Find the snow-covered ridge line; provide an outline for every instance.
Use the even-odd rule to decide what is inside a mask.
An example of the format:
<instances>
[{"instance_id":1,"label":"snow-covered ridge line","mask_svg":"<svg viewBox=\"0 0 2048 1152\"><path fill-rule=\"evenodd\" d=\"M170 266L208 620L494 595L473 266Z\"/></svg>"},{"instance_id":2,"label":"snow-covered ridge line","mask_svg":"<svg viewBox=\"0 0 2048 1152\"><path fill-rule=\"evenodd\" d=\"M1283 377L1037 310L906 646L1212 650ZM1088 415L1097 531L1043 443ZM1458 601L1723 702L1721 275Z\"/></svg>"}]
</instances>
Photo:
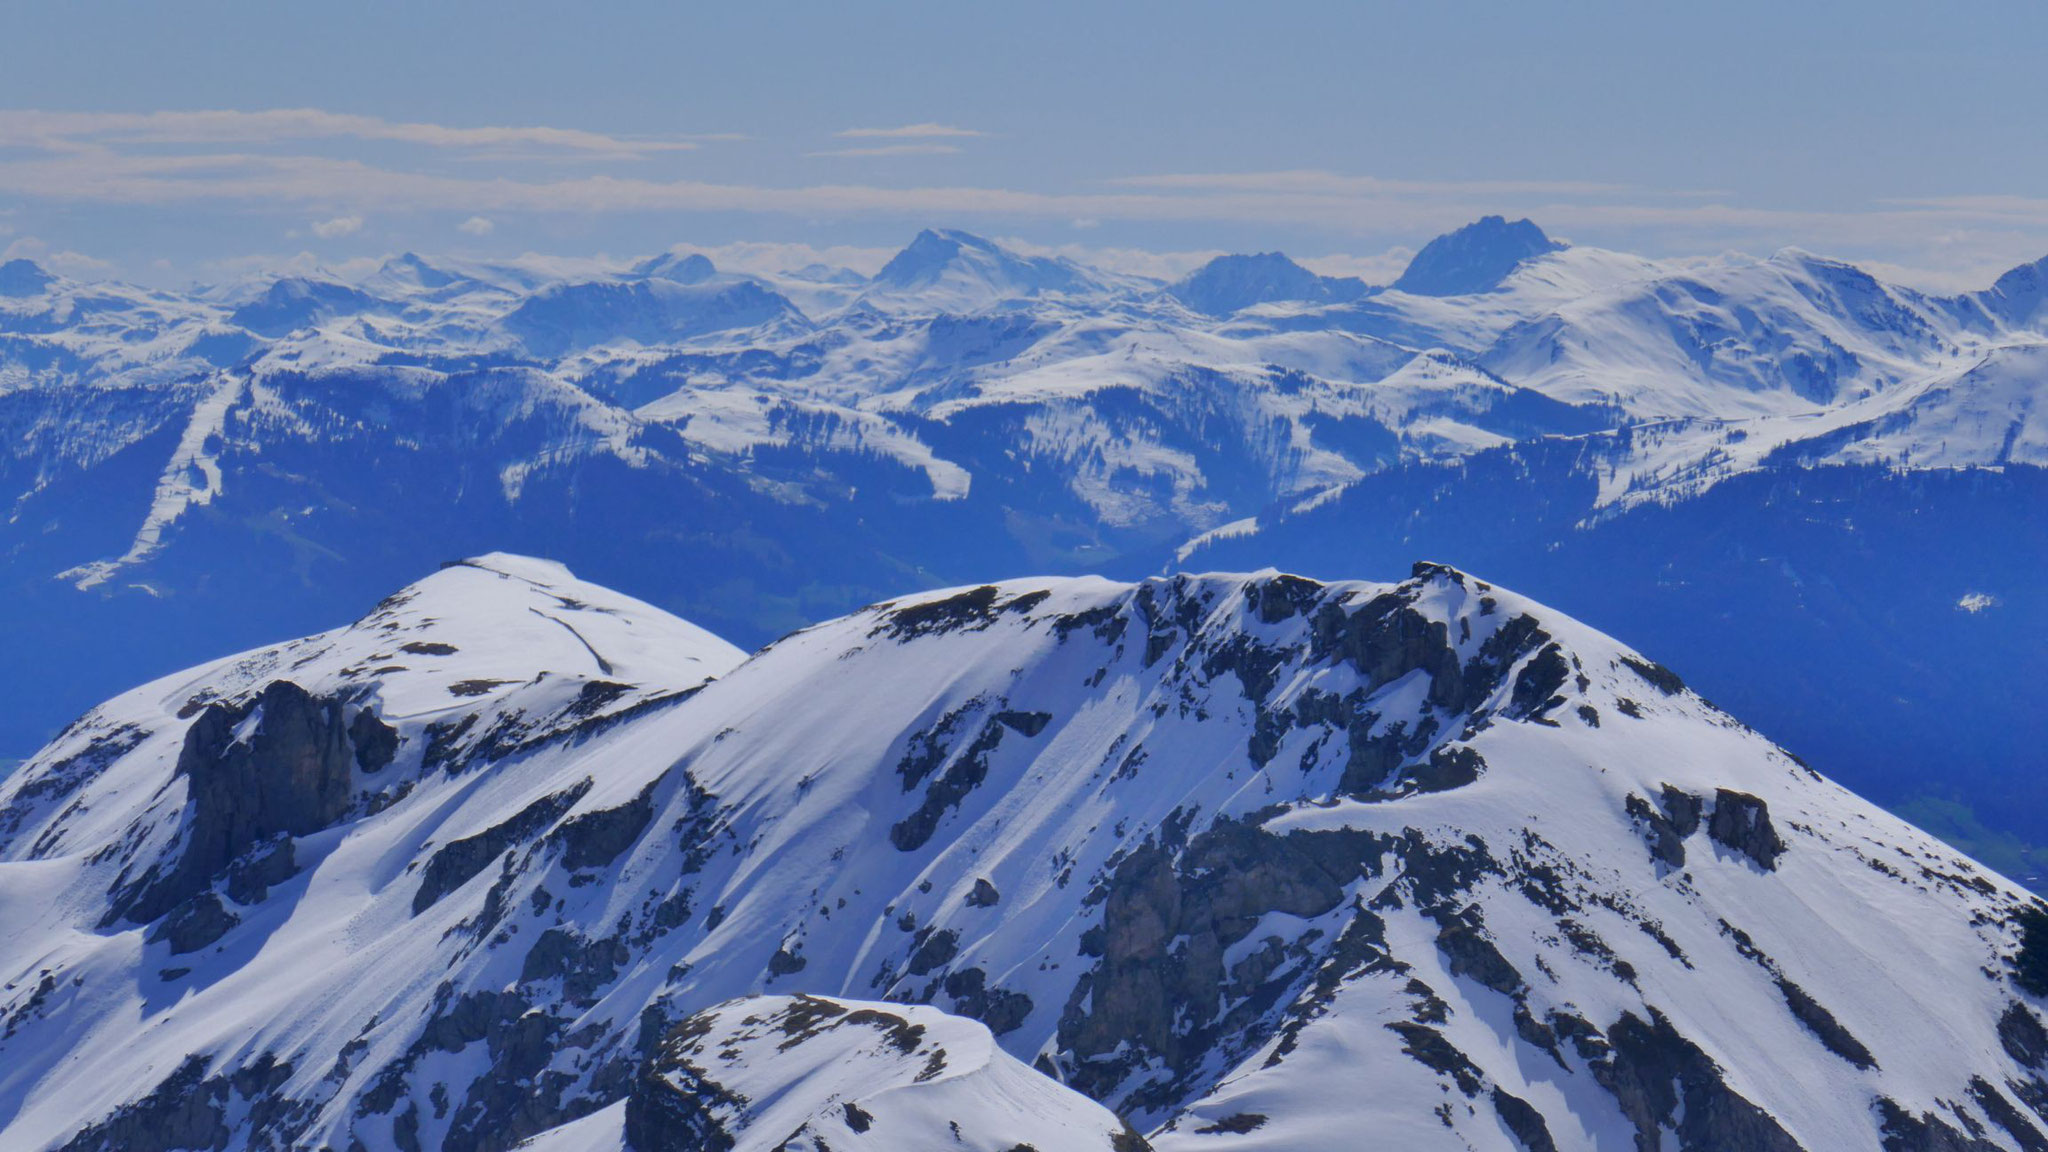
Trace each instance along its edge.
<instances>
[{"instance_id":1,"label":"snow-covered ridge line","mask_svg":"<svg viewBox=\"0 0 2048 1152\"><path fill-rule=\"evenodd\" d=\"M1272 572L1144 580L1027 579L906 596L793 634L748 657L658 610L539 562L501 555L452 566L393 596L354 626L162 679L92 711L0 788L0 983L0 1143L30 1147L168 1149L192 1123L217 1147L659 1148L694 1131L766 1148L801 1127L811 1147L905 1146L954 1129L968 1147L1289 1148L1338 1145L1365 1129L1407 1148L1767 1149L2033 1147L2046 1138L2048 913L2016 887L1818 776L1688 690L1678 675L1571 619L1457 570L1424 563L1400 583L1322 583Z\"/></svg>"}]
</instances>

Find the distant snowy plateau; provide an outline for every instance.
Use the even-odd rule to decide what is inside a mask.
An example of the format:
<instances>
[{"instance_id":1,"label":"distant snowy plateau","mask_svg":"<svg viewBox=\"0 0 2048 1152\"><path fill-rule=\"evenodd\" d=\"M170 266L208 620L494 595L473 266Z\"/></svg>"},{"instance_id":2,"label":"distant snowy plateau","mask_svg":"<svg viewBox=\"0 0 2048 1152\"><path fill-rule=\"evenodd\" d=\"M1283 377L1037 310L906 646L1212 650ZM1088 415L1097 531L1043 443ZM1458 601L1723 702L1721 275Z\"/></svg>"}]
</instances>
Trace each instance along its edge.
<instances>
[{"instance_id":1,"label":"distant snowy plateau","mask_svg":"<svg viewBox=\"0 0 2048 1152\"><path fill-rule=\"evenodd\" d=\"M925 231L873 277L822 266L738 276L683 250L583 278L406 254L356 283L308 276L174 293L63 279L21 260L0 269L0 631L0 754L25 755L96 699L222 652L335 626L440 561L497 550L551 556L749 647L890 595L1037 573L1141 578L1180 570L1277 568L1325 579L1387 578L1420 558L1451 563L1528 592L1684 669L1701 690L1834 776L1955 836L2039 842L2048 821L2048 612L2039 575L2048 563L2048 260L2017 268L1982 292L1936 297L1805 252L1664 262L1555 242L1530 223L1491 218L1435 240L1391 286L1315 274L1278 254L1225 256L1170 285L1017 252L960 231ZM1998 863L2026 876L2033 858L2007 853Z\"/></svg>"},{"instance_id":2,"label":"distant snowy plateau","mask_svg":"<svg viewBox=\"0 0 2048 1152\"><path fill-rule=\"evenodd\" d=\"M19 1150L447 1152L1179 1152L1326 1149L1485 1152L2035 1152L2048 1147L2048 909L2023 889L1830 781L1690 690L1677 673L1563 614L1454 568L1421 563L1400 583L1320 582L1279 574L1019 579L903 596L789 635L749 656L698 627L543 561L498 553L454 563L385 598L351 625L177 672L90 709L0 788L0 1147Z\"/></svg>"}]
</instances>

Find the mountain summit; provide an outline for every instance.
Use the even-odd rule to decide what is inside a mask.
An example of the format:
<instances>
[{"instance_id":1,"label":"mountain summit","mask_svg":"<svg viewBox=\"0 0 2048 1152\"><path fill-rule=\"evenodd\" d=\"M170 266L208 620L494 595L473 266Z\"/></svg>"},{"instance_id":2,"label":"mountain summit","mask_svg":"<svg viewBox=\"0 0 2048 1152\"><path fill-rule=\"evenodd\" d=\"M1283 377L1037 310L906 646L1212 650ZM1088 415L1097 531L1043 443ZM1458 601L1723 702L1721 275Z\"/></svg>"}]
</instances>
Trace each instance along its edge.
<instances>
[{"instance_id":1,"label":"mountain summit","mask_svg":"<svg viewBox=\"0 0 2048 1152\"><path fill-rule=\"evenodd\" d=\"M1221 317L1257 304L1282 301L1335 302L1354 300L1365 293L1367 285L1355 277L1325 277L1308 270L1277 251L1250 255L1235 254L1217 257L1171 286L1168 293L1195 311Z\"/></svg>"},{"instance_id":2,"label":"mountain summit","mask_svg":"<svg viewBox=\"0 0 2048 1152\"><path fill-rule=\"evenodd\" d=\"M23 258L17 258L0 264L0 296L11 297L31 297L41 295L57 279L33 261Z\"/></svg>"},{"instance_id":3,"label":"mountain summit","mask_svg":"<svg viewBox=\"0 0 2048 1152\"><path fill-rule=\"evenodd\" d=\"M0 788L0 1145L85 1151L308 1147L562 1152L935 1147L1274 1152L1353 1145L1359 1133L1411 1150L2036 1150L2048 1143L2047 909L2009 883L1822 778L1689 690L1676 674L1563 615L1454 569L1422 563L1401 583L1324 583L1278 574L1024 580L916 594L800 631L746 658L687 624L544 563L500 554L453 566L389 597L355 626L169 676L92 710Z\"/></svg>"},{"instance_id":4,"label":"mountain summit","mask_svg":"<svg viewBox=\"0 0 2048 1152\"><path fill-rule=\"evenodd\" d=\"M1565 249L1566 244L1550 239L1537 225L1526 219L1510 222L1495 214L1429 241L1391 287L1398 291L1427 296L1461 296L1491 291L1526 260Z\"/></svg>"},{"instance_id":5,"label":"mountain summit","mask_svg":"<svg viewBox=\"0 0 2048 1152\"><path fill-rule=\"evenodd\" d=\"M937 304L957 310L973 310L1005 300L1034 297L1050 293L1074 293L1099 290L1103 284L1081 267L1063 259L1020 255L980 236L954 229L929 229L922 231L877 273L872 284L885 292L918 294L920 304Z\"/></svg>"}]
</instances>

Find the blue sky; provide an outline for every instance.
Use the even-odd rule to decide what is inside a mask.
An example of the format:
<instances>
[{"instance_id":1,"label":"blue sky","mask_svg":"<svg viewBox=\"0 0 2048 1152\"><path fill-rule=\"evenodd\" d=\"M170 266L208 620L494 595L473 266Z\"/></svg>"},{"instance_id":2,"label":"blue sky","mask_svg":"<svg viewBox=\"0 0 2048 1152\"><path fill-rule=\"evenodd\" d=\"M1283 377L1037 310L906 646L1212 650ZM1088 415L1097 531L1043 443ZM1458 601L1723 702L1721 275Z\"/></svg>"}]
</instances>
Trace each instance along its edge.
<instances>
[{"instance_id":1,"label":"blue sky","mask_svg":"<svg viewBox=\"0 0 2048 1152\"><path fill-rule=\"evenodd\" d=\"M859 265L936 223L1164 271L1196 252L1276 248L1369 275L1436 233L1487 211L1529 216L1570 239L1665 256L1798 246L1886 265L1929 284L1967 284L2048 252L2048 87L2040 67L2048 7L2035 3L1420 4L792 4L258 3L11 4L0 45L0 248L79 271L178 281L285 263L343 265L398 251L635 255L685 243L773 262L815 249Z\"/></svg>"}]
</instances>

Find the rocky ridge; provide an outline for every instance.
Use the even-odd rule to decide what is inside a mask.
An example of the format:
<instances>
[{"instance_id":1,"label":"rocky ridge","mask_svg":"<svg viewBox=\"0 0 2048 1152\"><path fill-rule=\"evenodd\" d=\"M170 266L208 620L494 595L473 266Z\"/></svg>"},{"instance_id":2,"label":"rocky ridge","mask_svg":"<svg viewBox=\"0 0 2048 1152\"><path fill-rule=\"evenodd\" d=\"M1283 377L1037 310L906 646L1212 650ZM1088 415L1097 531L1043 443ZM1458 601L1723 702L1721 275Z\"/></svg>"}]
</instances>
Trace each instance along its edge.
<instances>
[{"instance_id":1,"label":"rocky ridge","mask_svg":"<svg viewBox=\"0 0 2048 1152\"><path fill-rule=\"evenodd\" d=\"M1678 675L1562 615L1451 568L1423 564L1401 584L1325 583L1278 575L1016 581L906 597L789 636L747 659L681 622L534 561L489 556L430 576L348 630L237 657L108 702L0 786L0 912L21 927L1 952L0 1138L31 1148L384 1148L649 1147L692 1124L737 1143L789 1135L857 1148L854 1106L878 1134L956 1122L971 1145L1013 1152L1000 1093L917 1079L933 1054L889 1040L918 1027L1045 1099L1031 1115L1156 1148L1294 1148L1346 1141L1364 1126L1408 1148L2040 1148L2048 1109L2036 902L2004 880L1831 784L1691 692ZM811 1070L844 1042L881 1061L868 1081L904 1086L887 1107Z\"/></svg>"}]
</instances>

